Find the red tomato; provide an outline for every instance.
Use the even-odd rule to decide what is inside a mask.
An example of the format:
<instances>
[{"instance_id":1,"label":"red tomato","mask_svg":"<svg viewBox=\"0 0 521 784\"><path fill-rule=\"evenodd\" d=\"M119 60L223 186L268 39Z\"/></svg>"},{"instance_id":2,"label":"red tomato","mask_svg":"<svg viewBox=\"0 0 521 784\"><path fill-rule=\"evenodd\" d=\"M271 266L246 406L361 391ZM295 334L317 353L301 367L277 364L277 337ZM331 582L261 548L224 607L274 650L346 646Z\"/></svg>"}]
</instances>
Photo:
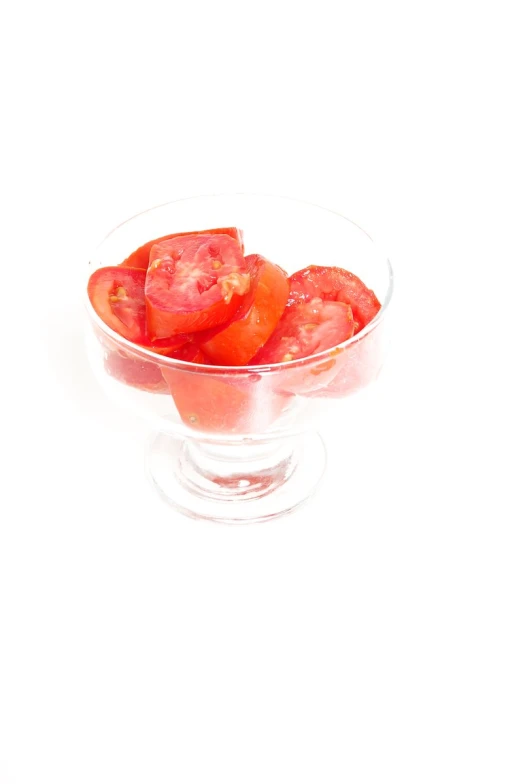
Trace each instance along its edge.
<instances>
[{"instance_id":1,"label":"red tomato","mask_svg":"<svg viewBox=\"0 0 521 784\"><path fill-rule=\"evenodd\" d=\"M187 362L199 364L210 364L201 350L198 344L192 342L188 342L180 348L167 354L169 357Z\"/></svg>"},{"instance_id":2,"label":"red tomato","mask_svg":"<svg viewBox=\"0 0 521 784\"><path fill-rule=\"evenodd\" d=\"M97 270L91 275L88 285L88 296L95 311L105 324L128 340L138 343L146 340L146 314L144 294L145 272L141 270L129 269L122 269L118 267L105 267Z\"/></svg>"},{"instance_id":3,"label":"red tomato","mask_svg":"<svg viewBox=\"0 0 521 784\"><path fill-rule=\"evenodd\" d=\"M236 432L238 426L242 421L248 405L248 399L243 391L217 378L203 374L187 374L175 369L163 369L163 374L183 422L194 429L212 432L220 432L229 433Z\"/></svg>"},{"instance_id":4,"label":"red tomato","mask_svg":"<svg viewBox=\"0 0 521 784\"><path fill-rule=\"evenodd\" d=\"M163 373L182 421L188 426L196 430L224 434L253 433L262 432L270 426L291 403L291 398L276 394L266 388L260 376L254 375L239 379L212 375L206 372L196 373L176 368L163 368Z\"/></svg>"},{"instance_id":5,"label":"red tomato","mask_svg":"<svg viewBox=\"0 0 521 784\"><path fill-rule=\"evenodd\" d=\"M131 254L122 262L120 266L138 268L146 270L149 265L151 246L176 237L191 236L201 234L211 234L228 235L237 241L244 251L242 232L236 228L218 228L195 232L186 232L167 235L148 242L141 246Z\"/></svg>"},{"instance_id":6,"label":"red tomato","mask_svg":"<svg viewBox=\"0 0 521 784\"><path fill-rule=\"evenodd\" d=\"M171 239L152 246L150 253L150 264L146 273L145 292L148 332L153 341L186 332L194 332L220 325L232 317L250 288L250 275L249 266L237 242L227 235L193 235Z\"/></svg>"},{"instance_id":7,"label":"red tomato","mask_svg":"<svg viewBox=\"0 0 521 784\"><path fill-rule=\"evenodd\" d=\"M125 269L118 266L100 268L91 275L88 285L88 293L92 306L104 323L124 338L160 354L167 354L183 345L189 338L183 334L152 344L147 334L145 295L144 291L146 271L137 269Z\"/></svg>"},{"instance_id":8,"label":"red tomato","mask_svg":"<svg viewBox=\"0 0 521 784\"><path fill-rule=\"evenodd\" d=\"M105 368L107 373L125 384L147 391L168 393L169 389L162 372L162 366L151 361L141 359L123 349L108 350L105 355ZM198 346L192 342L187 342L178 349L164 349L160 352L170 357L188 362L203 364L207 361Z\"/></svg>"},{"instance_id":9,"label":"red tomato","mask_svg":"<svg viewBox=\"0 0 521 784\"><path fill-rule=\"evenodd\" d=\"M168 388L163 377L160 367L152 362L140 359L130 355L122 351L117 350L106 353L104 363L105 369L108 374L127 385L135 387L147 392L168 392Z\"/></svg>"},{"instance_id":10,"label":"red tomato","mask_svg":"<svg viewBox=\"0 0 521 784\"><path fill-rule=\"evenodd\" d=\"M311 393L311 396L315 396L335 398L340 398L359 391L373 382L378 376L383 365L384 351L384 341L379 325L359 340L339 351L337 357L338 371L333 379L325 386Z\"/></svg>"},{"instance_id":11,"label":"red tomato","mask_svg":"<svg viewBox=\"0 0 521 784\"><path fill-rule=\"evenodd\" d=\"M285 308L289 292L288 278L285 272L259 255L254 254L245 258L252 270L251 287L231 322L222 329L214 330L208 339L203 339L200 345L205 354L217 365L246 365L266 342L273 332Z\"/></svg>"},{"instance_id":12,"label":"red tomato","mask_svg":"<svg viewBox=\"0 0 521 784\"><path fill-rule=\"evenodd\" d=\"M287 307L270 339L251 361L250 364L270 364L286 362L310 356L334 347L350 338L354 331L354 322L351 307L341 302L326 302L319 298L315 298L307 302Z\"/></svg>"},{"instance_id":13,"label":"red tomato","mask_svg":"<svg viewBox=\"0 0 521 784\"><path fill-rule=\"evenodd\" d=\"M324 267L312 265L293 274L290 278L289 304L307 302L315 297L319 297L327 301L337 301L346 303L351 307L355 323L355 334L368 324L377 314L381 306L374 292L366 287L364 283L354 274L346 270L335 267Z\"/></svg>"},{"instance_id":14,"label":"red tomato","mask_svg":"<svg viewBox=\"0 0 521 784\"><path fill-rule=\"evenodd\" d=\"M167 356L174 356L176 351L190 342L191 335L180 334L164 340L159 340L152 343L147 337L147 343L142 344L142 346L155 353Z\"/></svg>"}]
</instances>

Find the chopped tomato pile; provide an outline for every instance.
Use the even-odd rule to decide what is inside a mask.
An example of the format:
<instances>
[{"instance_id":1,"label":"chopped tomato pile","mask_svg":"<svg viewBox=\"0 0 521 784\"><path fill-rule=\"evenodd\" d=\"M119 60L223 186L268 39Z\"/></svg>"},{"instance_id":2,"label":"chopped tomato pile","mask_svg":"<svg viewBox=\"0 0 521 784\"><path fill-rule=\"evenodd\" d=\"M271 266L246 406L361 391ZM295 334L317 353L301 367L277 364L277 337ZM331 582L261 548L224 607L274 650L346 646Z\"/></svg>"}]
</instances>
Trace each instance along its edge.
<instances>
[{"instance_id":1,"label":"chopped tomato pile","mask_svg":"<svg viewBox=\"0 0 521 784\"><path fill-rule=\"evenodd\" d=\"M231 367L285 363L312 356L336 347L355 335L374 319L381 306L375 294L352 272L333 266L310 266L290 276L280 267L258 254L245 255L242 230L230 227L163 236L142 245L116 266L99 268L90 276L88 294L95 312L107 326L130 342L158 354L192 364ZM120 348L106 363L107 371L125 383L149 391L173 391L176 382L171 369L128 355ZM244 389L237 387L229 400L240 410ZM214 397L223 394L217 385L211 392ZM195 380L191 395L197 397ZM188 391L186 403L192 403Z\"/></svg>"},{"instance_id":2,"label":"chopped tomato pile","mask_svg":"<svg viewBox=\"0 0 521 784\"><path fill-rule=\"evenodd\" d=\"M89 298L98 316L113 330L128 340L157 353L195 363L228 366L281 363L314 355L344 342L365 327L378 313L381 305L374 293L354 274L338 267L310 266L288 277L284 270L259 254L244 255L243 232L232 227L169 235L148 242L132 253L118 266L100 268L93 273L88 284Z\"/></svg>"}]
</instances>

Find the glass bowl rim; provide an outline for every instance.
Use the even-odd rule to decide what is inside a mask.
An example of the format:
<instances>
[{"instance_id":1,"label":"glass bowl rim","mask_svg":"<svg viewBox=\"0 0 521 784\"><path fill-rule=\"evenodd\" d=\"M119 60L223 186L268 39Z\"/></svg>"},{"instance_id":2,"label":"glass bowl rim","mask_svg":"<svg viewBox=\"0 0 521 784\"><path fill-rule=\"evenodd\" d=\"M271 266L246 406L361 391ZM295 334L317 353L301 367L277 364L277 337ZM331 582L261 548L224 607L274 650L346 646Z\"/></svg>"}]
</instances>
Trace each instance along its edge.
<instances>
[{"instance_id":1,"label":"glass bowl rim","mask_svg":"<svg viewBox=\"0 0 521 784\"><path fill-rule=\"evenodd\" d=\"M238 374L250 374L282 371L286 368L296 368L326 360L361 340L376 328L383 318L391 301L394 288L394 272L388 257L383 253L386 263L388 278L387 291L378 314L360 332L343 342L314 355L285 362L260 365L230 366L199 364L165 356L126 339L106 324L95 311L88 296L87 286L84 287L83 298L84 306L91 320L110 338L127 350L159 365L173 368L178 367L192 372ZM303 199L268 193L246 192L221 192L217 193L200 194L167 201L150 207L127 218L111 229L95 247L93 253L103 246L110 237L127 224L138 218L156 210L183 202L192 200L228 197L258 197L291 202L308 206L334 215L349 223L364 234L373 244L378 251L379 246L365 230L354 221L339 212Z\"/></svg>"}]
</instances>

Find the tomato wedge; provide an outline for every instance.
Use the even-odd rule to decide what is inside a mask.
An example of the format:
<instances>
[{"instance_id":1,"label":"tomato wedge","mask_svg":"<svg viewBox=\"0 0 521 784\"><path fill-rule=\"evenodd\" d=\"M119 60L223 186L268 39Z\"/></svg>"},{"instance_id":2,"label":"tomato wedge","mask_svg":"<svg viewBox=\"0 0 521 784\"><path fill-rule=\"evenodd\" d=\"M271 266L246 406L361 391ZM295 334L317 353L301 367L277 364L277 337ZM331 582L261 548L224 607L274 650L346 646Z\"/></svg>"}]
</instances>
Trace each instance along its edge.
<instances>
[{"instance_id":1,"label":"tomato wedge","mask_svg":"<svg viewBox=\"0 0 521 784\"><path fill-rule=\"evenodd\" d=\"M355 334L368 324L377 314L381 306L375 294L354 274L346 270L335 267L324 267L312 265L293 274L290 278L289 304L308 302L315 297L319 297L324 300L343 302L351 307L355 323Z\"/></svg>"},{"instance_id":2,"label":"tomato wedge","mask_svg":"<svg viewBox=\"0 0 521 784\"><path fill-rule=\"evenodd\" d=\"M268 391L262 378L253 374L244 378L230 378L223 375L211 375L207 373L196 373L178 368L163 368L163 374L182 421L192 429L212 433L232 434L262 432L274 422L291 403L291 398Z\"/></svg>"},{"instance_id":3,"label":"tomato wedge","mask_svg":"<svg viewBox=\"0 0 521 784\"><path fill-rule=\"evenodd\" d=\"M118 349L106 351L104 363L107 373L119 381L144 391L168 393L169 389L162 371L164 366L149 360L145 360L130 352L118 348ZM192 342L187 342L178 349L162 349L161 352L169 357L193 363L206 364L207 360L197 345Z\"/></svg>"},{"instance_id":4,"label":"tomato wedge","mask_svg":"<svg viewBox=\"0 0 521 784\"><path fill-rule=\"evenodd\" d=\"M163 375L167 383L181 418L184 423L194 429L212 432L237 432L247 416L248 408L248 396L240 389L217 378L201 375L187 374L175 369L163 369Z\"/></svg>"},{"instance_id":5,"label":"tomato wedge","mask_svg":"<svg viewBox=\"0 0 521 784\"><path fill-rule=\"evenodd\" d=\"M182 334L166 340L161 340L152 345L147 333L145 295L144 291L146 271L138 269L123 269L119 266L100 268L91 275L88 285L88 296L95 311L107 326L128 340L157 353L167 355L187 342L188 337Z\"/></svg>"},{"instance_id":6,"label":"tomato wedge","mask_svg":"<svg viewBox=\"0 0 521 784\"><path fill-rule=\"evenodd\" d=\"M194 232L186 232L170 234L150 241L141 246L127 257L119 266L138 268L146 270L148 268L150 259L150 251L153 245L178 237L190 236L203 234L228 235L237 241L241 247L241 250L244 250L242 231L234 227L220 228Z\"/></svg>"},{"instance_id":7,"label":"tomato wedge","mask_svg":"<svg viewBox=\"0 0 521 784\"><path fill-rule=\"evenodd\" d=\"M208 339L203 339L200 343L202 350L214 364L239 366L246 365L249 361L267 341L273 332L285 308L289 292L289 285L286 272L259 255L254 254L245 258L251 269L251 288L233 317L231 322L221 329L214 330Z\"/></svg>"},{"instance_id":8,"label":"tomato wedge","mask_svg":"<svg viewBox=\"0 0 521 784\"><path fill-rule=\"evenodd\" d=\"M250 288L250 275L249 266L238 243L228 235L203 235L179 237L153 245L150 252L150 264L146 273L145 292L148 332L152 341L171 337L183 332L195 332L220 325L232 317Z\"/></svg>"},{"instance_id":9,"label":"tomato wedge","mask_svg":"<svg viewBox=\"0 0 521 784\"><path fill-rule=\"evenodd\" d=\"M155 392L168 393L168 387L163 377L160 366L154 363L135 357L118 350L106 353L104 361L105 370L110 376L127 385L132 386L147 392Z\"/></svg>"},{"instance_id":10,"label":"tomato wedge","mask_svg":"<svg viewBox=\"0 0 521 784\"><path fill-rule=\"evenodd\" d=\"M146 314L144 294L145 272L141 270L125 269L118 267L105 267L97 270L91 275L88 285L88 294L91 304L98 315L111 329L132 342L139 343L146 339Z\"/></svg>"},{"instance_id":11,"label":"tomato wedge","mask_svg":"<svg viewBox=\"0 0 521 784\"><path fill-rule=\"evenodd\" d=\"M376 380L383 366L385 350L385 340L379 325L360 339L340 350L336 356L338 371L333 379L326 385L309 393L311 397L341 398L359 391Z\"/></svg>"},{"instance_id":12,"label":"tomato wedge","mask_svg":"<svg viewBox=\"0 0 521 784\"><path fill-rule=\"evenodd\" d=\"M251 361L250 364L270 364L286 362L310 356L334 347L353 336L354 328L353 314L350 306L342 302L328 302L318 298L314 298L307 302L287 307L270 339Z\"/></svg>"}]
</instances>

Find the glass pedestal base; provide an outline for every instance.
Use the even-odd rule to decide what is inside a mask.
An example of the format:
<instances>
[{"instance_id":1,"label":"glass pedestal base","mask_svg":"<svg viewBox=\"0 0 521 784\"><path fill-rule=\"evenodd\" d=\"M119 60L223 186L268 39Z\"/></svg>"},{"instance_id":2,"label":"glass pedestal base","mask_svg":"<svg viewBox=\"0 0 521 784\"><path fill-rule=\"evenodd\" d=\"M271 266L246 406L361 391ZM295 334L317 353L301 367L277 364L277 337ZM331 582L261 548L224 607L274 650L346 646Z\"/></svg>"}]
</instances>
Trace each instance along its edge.
<instances>
[{"instance_id":1,"label":"glass pedestal base","mask_svg":"<svg viewBox=\"0 0 521 784\"><path fill-rule=\"evenodd\" d=\"M317 433L311 432L296 437L288 438L276 442L228 444L209 444L187 439L181 440L164 433L155 434L148 442L146 456L146 465L149 478L164 500L183 514L196 518L231 524L263 522L293 511L307 500L317 488L326 466L326 451L321 437Z\"/></svg>"}]
</instances>

